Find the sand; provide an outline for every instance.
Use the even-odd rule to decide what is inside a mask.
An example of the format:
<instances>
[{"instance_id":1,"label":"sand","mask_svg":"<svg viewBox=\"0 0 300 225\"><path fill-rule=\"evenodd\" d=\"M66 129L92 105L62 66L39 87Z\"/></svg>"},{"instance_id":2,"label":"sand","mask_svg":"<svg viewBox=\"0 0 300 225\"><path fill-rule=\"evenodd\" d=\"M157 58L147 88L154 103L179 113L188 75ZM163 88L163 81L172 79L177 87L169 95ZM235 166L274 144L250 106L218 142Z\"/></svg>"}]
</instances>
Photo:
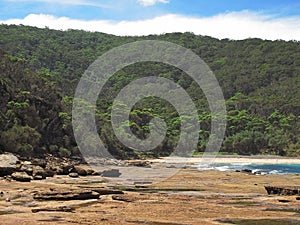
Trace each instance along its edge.
<instances>
[{"instance_id":1,"label":"sand","mask_svg":"<svg viewBox=\"0 0 300 225\"><path fill-rule=\"evenodd\" d=\"M204 157L193 157L189 158L179 157L165 157L158 159L150 160L154 163L172 163L177 164L175 163L197 164L220 163L228 164L232 163L239 164L300 164L300 158L294 158L275 156L233 156L229 155L229 156Z\"/></svg>"}]
</instances>

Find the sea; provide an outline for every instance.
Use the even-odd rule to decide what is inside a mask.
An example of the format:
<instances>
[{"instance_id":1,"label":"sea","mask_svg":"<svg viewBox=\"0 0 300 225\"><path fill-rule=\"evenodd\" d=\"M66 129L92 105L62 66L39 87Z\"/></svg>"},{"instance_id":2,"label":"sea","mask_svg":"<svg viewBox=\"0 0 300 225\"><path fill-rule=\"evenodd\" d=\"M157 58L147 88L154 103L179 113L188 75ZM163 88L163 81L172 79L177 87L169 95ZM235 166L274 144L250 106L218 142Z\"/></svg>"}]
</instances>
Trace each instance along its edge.
<instances>
[{"instance_id":1,"label":"sea","mask_svg":"<svg viewBox=\"0 0 300 225\"><path fill-rule=\"evenodd\" d=\"M198 169L203 170L208 170L229 171L235 171L250 170L253 172L251 173L260 174L300 174L300 164L238 164L232 163L234 164L227 164L222 163L218 164L204 165L204 164L196 166Z\"/></svg>"}]
</instances>

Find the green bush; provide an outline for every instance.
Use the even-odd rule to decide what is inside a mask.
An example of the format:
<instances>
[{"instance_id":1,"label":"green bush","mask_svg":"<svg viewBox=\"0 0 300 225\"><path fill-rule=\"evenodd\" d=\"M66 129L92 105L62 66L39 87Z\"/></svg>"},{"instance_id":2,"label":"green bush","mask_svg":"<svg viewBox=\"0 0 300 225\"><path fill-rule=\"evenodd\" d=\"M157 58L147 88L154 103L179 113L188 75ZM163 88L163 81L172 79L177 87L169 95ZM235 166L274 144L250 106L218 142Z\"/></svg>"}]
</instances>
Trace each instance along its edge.
<instances>
[{"instance_id":1,"label":"green bush","mask_svg":"<svg viewBox=\"0 0 300 225\"><path fill-rule=\"evenodd\" d=\"M10 152L19 154L25 156L30 156L33 154L34 146L36 147L39 146L41 136L35 129L28 126L14 125L13 127L8 130L1 133L1 135L0 144L3 146L4 150Z\"/></svg>"},{"instance_id":2,"label":"green bush","mask_svg":"<svg viewBox=\"0 0 300 225\"><path fill-rule=\"evenodd\" d=\"M71 152L67 149L63 147L60 147L59 149L59 153L60 157L70 157L71 156Z\"/></svg>"}]
</instances>

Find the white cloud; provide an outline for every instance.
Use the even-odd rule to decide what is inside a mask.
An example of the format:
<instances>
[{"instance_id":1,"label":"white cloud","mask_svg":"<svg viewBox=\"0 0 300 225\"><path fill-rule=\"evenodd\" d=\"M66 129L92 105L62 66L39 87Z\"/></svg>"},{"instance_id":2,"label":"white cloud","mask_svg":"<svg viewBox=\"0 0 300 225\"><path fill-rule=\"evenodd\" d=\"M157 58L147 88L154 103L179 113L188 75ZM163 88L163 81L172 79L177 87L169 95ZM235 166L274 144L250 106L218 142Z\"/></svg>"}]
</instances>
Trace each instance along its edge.
<instances>
[{"instance_id":1,"label":"white cloud","mask_svg":"<svg viewBox=\"0 0 300 225\"><path fill-rule=\"evenodd\" d=\"M48 3L64 5L75 5L88 6L92 6L104 8L108 8L110 7L104 4L99 3L99 1L91 0L6 0L4 1L13 2L35 2Z\"/></svg>"},{"instance_id":2,"label":"white cloud","mask_svg":"<svg viewBox=\"0 0 300 225\"><path fill-rule=\"evenodd\" d=\"M60 30L75 29L79 29L91 31L98 31L111 34L120 35L137 35L160 34L172 32L185 32L187 31L202 35L206 35L218 38L242 39L251 38L259 38L273 40L279 39L286 40L296 40L300 41L300 17L279 18L275 18L271 16L254 13L254 12L243 11L241 12L234 12L208 17L201 18L170 14L146 20L130 21L119 21L97 20L87 21L71 19L66 17L55 17L51 15L38 14L31 14L22 19L13 19L2 21L0 23L9 24L20 24L40 27L42 28L47 27Z\"/></svg>"},{"instance_id":3,"label":"white cloud","mask_svg":"<svg viewBox=\"0 0 300 225\"><path fill-rule=\"evenodd\" d=\"M150 6L154 5L158 3L169 3L169 0L137 0L137 2L144 6Z\"/></svg>"}]
</instances>

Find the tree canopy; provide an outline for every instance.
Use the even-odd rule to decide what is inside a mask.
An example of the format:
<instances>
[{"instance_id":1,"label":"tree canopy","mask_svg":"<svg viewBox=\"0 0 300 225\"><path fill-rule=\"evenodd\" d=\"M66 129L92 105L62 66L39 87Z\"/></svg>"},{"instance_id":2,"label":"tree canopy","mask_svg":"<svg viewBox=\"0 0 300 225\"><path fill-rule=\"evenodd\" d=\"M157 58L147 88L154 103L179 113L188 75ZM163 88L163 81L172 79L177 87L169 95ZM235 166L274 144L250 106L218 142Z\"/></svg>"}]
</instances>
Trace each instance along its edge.
<instances>
[{"instance_id":1,"label":"tree canopy","mask_svg":"<svg viewBox=\"0 0 300 225\"><path fill-rule=\"evenodd\" d=\"M175 43L190 49L202 58L210 67L218 79L226 100L227 112L227 125L226 134L221 150L229 153L248 154L272 154L294 156L300 156L300 43L295 41L270 41L258 39L249 39L238 41L225 39L221 40L189 33L173 33L140 37L121 37L101 33L76 30L61 31L14 25L0 25L0 134L0 150L14 152L25 155L51 153L67 156L80 154L73 136L71 121L71 112L74 92L79 79L91 63L108 50L123 44L139 40L162 40ZM158 117L166 121L167 127L167 138L155 149L146 153L129 149L117 140L111 125L110 110L114 99L122 88L135 79L145 76L158 76L171 79L185 89L198 109L200 127L198 146L196 152L204 151L209 137L211 117L206 99L200 87L181 70L161 63L145 62L126 67L116 73L105 86L97 103L96 118L98 133L111 153L118 157L136 157L144 155L152 156L167 155L172 152L179 139L181 118L172 105L161 99L150 97L137 103L131 111L129 126L132 131L138 138L145 139L149 133L149 124L152 118ZM83 137L88 144L94 143L93 137Z\"/></svg>"}]
</instances>

